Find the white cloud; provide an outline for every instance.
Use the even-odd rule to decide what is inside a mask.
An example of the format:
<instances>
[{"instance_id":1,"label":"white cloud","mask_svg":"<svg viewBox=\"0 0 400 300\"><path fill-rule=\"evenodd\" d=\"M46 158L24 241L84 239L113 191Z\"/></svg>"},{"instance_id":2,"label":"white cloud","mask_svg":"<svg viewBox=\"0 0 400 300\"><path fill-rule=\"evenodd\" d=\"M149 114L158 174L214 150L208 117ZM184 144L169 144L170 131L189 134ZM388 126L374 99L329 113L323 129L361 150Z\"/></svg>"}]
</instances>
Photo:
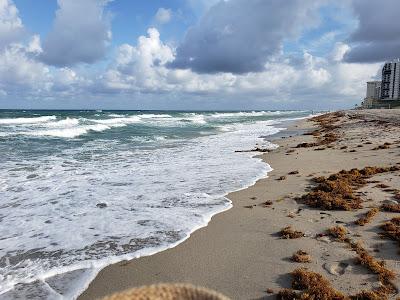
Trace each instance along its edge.
<instances>
[{"instance_id":1,"label":"white cloud","mask_svg":"<svg viewBox=\"0 0 400 300\"><path fill-rule=\"evenodd\" d=\"M104 76L106 86L110 88L126 88L135 90L140 89L151 90L155 91L160 88L168 89L165 78L168 71L164 66L167 62L171 62L174 56L172 49L161 41L159 33L155 28L148 29L148 36L141 36L138 40L137 46L132 46L128 44L124 44L119 47L114 61L111 67Z\"/></svg>"},{"instance_id":2,"label":"white cloud","mask_svg":"<svg viewBox=\"0 0 400 300\"><path fill-rule=\"evenodd\" d=\"M232 0L228 1L221 1L210 7L206 13L202 16L197 24L188 29L183 40L178 46L176 58L171 66L175 68L190 69L198 73L208 73L229 72L240 74L251 72L262 72L264 64L281 50L285 41L292 41L298 39L304 31L318 25L319 21L318 12L323 0L297 0L286 1L274 0L268 1L250 0Z\"/></svg>"},{"instance_id":3,"label":"white cloud","mask_svg":"<svg viewBox=\"0 0 400 300\"><path fill-rule=\"evenodd\" d=\"M13 3L9 0L0 0L0 79L0 96L2 100L37 95L36 99L51 97L58 100L60 95L71 99L100 98L102 93L110 93L116 98L132 99L134 95L140 95L140 99L158 98L163 99L174 95L183 103L183 107L189 108L194 98L207 100L224 101L228 110L230 102L233 107L243 99L243 108L248 101L255 99L262 105L273 103L280 105L297 103L299 107L329 107L333 99L343 104L358 102L364 94L365 82L375 77L379 71L380 64L350 64L343 62L343 58L350 48L346 43L336 43L332 50L324 56L311 55L312 51L306 52L300 57L288 58L281 47L274 56L264 62L261 71L235 74L229 72L207 73L200 74L188 69L173 69L168 67L175 59L177 55L174 47L163 42L157 29L150 28L146 35L140 36L135 44L123 44L117 47L108 67L104 70L99 67L91 69L86 66L72 67L75 62L88 62L92 59L100 59L99 53L103 55L110 38L109 24L102 14L106 0L84 0L85 5L95 5L95 10L88 13L87 24L85 20L86 13L79 12L78 17L74 14L82 4L76 0L59 0L60 8L68 11L58 12L53 31L61 34L52 38L42 38L38 35L26 36L9 34L24 31L24 26ZM59 52L52 63L55 67L46 65L42 59L49 54L50 41L59 42L62 37L67 42L52 49ZM336 33L332 32L324 35L319 41L326 47L334 42ZM232 27L226 26L221 32L227 35L231 34ZM91 50L96 44L101 51L96 54ZM93 28L95 35L86 39L90 32L89 28ZM160 93L165 93L165 97L153 96ZM68 24L76 19L80 19L78 23ZM74 34L70 36L66 33L71 29ZM3 14L9 17L3 19ZM59 26L66 23L65 27Z\"/></svg>"},{"instance_id":4,"label":"white cloud","mask_svg":"<svg viewBox=\"0 0 400 300\"><path fill-rule=\"evenodd\" d=\"M5 96L31 97L32 95L43 96L56 92L64 92L68 90L75 91L82 85L88 83L71 70L66 68L51 68L39 60L39 55L43 52L39 35L34 35L30 36L24 35L17 35L24 27L17 10L14 4L10 1L0 0L0 27L1 35L0 60L0 95ZM14 35L12 39L3 38L4 36Z\"/></svg>"},{"instance_id":5,"label":"white cloud","mask_svg":"<svg viewBox=\"0 0 400 300\"><path fill-rule=\"evenodd\" d=\"M0 81L3 85L1 88L5 90L12 90L19 87L22 87L30 89L39 90L46 89L49 77L49 68L34 59L23 45L19 44L12 44L0 52Z\"/></svg>"},{"instance_id":6,"label":"white cloud","mask_svg":"<svg viewBox=\"0 0 400 300\"><path fill-rule=\"evenodd\" d=\"M36 54L39 54L43 52L41 45L40 35L35 35L33 36L32 36L30 41L26 49L27 51L28 52Z\"/></svg>"},{"instance_id":7,"label":"white cloud","mask_svg":"<svg viewBox=\"0 0 400 300\"><path fill-rule=\"evenodd\" d=\"M70 66L79 63L93 63L103 58L106 52L107 47L111 39L111 34L109 21L104 14L104 8L108 1L106 0L58 0L59 9L57 10L53 28L44 40L43 47L43 52L41 58L45 63L57 66Z\"/></svg>"},{"instance_id":8,"label":"white cloud","mask_svg":"<svg viewBox=\"0 0 400 300\"><path fill-rule=\"evenodd\" d=\"M169 69L165 66L174 59L175 55L173 48L172 48L161 41L159 32L154 28L150 28L145 36L140 36L136 46L125 44L120 46L115 57L114 61L104 75L100 76L103 89L117 91L132 92L161 93L165 92L194 93L204 93L208 92L212 93L233 87L237 76L227 73L223 73L215 75L200 75L188 70L177 70Z\"/></svg>"},{"instance_id":9,"label":"white cloud","mask_svg":"<svg viewBox=\"0 0 400 300\"><path fill-rule=\"evenodd\" d=\"M14 4L11 0L0 0L0 48L5 46L12 42L17 41L21 36L23 32L23 27L22 22L18 14L18 10Z\"/></svg>"},{"instance_id":10,"label":"white cloud","mask_svg":"<svg viewBox=\"0 0 400 300\"><path fill-rule=\"evenodd\" d=\"M174 59L175 55L174 49L162 42L159 33L155 28L148 29L148 35L139 38L136 46L126 44L119 47L115 60L104 75L100 77L103 88L110 91L127 93L136 92L154 93L171 92L183 94L195 94L220 95L224 97L235 95L248 98L256 95L265 97L265 101L274 101L278 100L303 102L316 103L321 107L328 106L332 98L340 99L344 105L350 99L358 102L357 96L361 97L364 92L365 81L369 80L375 76L380 65L358 64L347 64L340 61L348 46L343 44L338 44L332 52L333 54L323 57L314 56L306 52L300 60L295 63L285 57L283 53L276 57L274 61L267 62L263 72L252 72L244 74L221 73L211 74L198 74L190 70L179 70L167 68L167 64Z\"/></svg>"},{"instance_id":11,"label":"white cloud","mask_svg":"<svg viewBox=\"0 0 400 300\"><path fill-rule=\"evenodd\" d=\"M191 8L200 15L201 14L203 13L212 6L222 0L187 0L188 3Z\"/></svg>"},{"instance_id":12,"label":"white cloud","mask_svg":"<svg viewBox=\"0 0 400 300\"><path fill-rule=\"evenodd\" d=\"M331 54L331 57L334 61L339 62L343 60L345 55L351 50L350 46L344 43L339 42L337 43L336 43L334 48Z\"/></svg>"},{"instance_id":13,"label":"white cloud","mask_svg":"<svg viewBox=\"0 0 400 300\"><path fill-rule=\"evenodd\" d=\"M39 92L48 89L49 68L36 60L36 54L40 53L40 41L39 36L33 36L27 45L24 44L24 27L22 21L19 16L18 10L12 1L8 0L0 0L0 88L2 96L15 93L20 94L28 94L32 92Z\"/></svg>"},{"instance_id":14,"label":"white cloud","mask_svg":"<svg viewBox=\"0 0 400 300\"><path fill-rule=\"evenodd\" d=\"M156 13L155 18L156 22L160 24L164 24L169 23L172 17L172 10L170 9L163 8L159 8Z\"/></svg>"}]
</instances>

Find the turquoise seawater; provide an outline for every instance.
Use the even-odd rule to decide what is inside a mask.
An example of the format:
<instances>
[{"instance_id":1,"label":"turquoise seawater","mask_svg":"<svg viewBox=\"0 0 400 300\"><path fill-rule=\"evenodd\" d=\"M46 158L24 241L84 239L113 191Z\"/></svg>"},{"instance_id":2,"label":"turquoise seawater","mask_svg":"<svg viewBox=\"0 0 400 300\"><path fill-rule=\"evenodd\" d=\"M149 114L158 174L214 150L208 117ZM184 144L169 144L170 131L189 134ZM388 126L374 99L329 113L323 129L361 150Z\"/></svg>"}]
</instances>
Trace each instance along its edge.
<instances>
[{"instance_id":1,"label":"turquoise seawater","mask_svg":"<svg viewBox=\"0 0 400 300\"><path fill-rule=\"evenodd\" d=\"M251 153L237 153L236 150L252 149L256 144L262 147L275 147L267 138L283 129L286 122L311 115L309 111L198 112L158 111L12 111L2 110L0 116L0 298L9 299L73 299L83 290L101 268L111 263L157 252L180 243L195 230L207 224L212 215L232 207L230 201L224 197L229 192L249 186L272 169Z\"/></svg>"}]
</instances>

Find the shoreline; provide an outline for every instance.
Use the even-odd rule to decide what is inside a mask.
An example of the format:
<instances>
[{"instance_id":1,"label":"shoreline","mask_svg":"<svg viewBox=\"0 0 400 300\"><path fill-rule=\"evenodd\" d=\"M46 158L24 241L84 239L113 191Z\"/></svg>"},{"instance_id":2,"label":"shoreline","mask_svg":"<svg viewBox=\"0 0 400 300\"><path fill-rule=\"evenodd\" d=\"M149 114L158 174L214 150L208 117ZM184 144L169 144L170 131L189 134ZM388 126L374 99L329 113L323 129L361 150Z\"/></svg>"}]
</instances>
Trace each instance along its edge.
<instances>
[{"instance_id":1,"label":"shoreline","mask_svg":"<svg viewBox=\"0 0 400 300\"><path fill-rule=\"evenodd\" d=\"M38 292L31 292L39 294L43 290L50 293L63 295L67 298L75 299L85 290L90 283L97 275L100 270L109 265L137 258L143 256L149 256L154 254L174 247L184 241L195 231L207 225L213 215L221 213L231 207L231 201L225 197L229 191L243 189L252 185L260 178L264 177L270 171L268 165L264 164L260 158L255 158L258 154L255 152L244 154L235 154L233 160L231 155L238 149L246 150L251 148L255 145L260 145L260 147L273 147L267 142L263 142L260 136L265 135L271 136L275 135L278 131L283 129L280 121L276 122L273 120L264 120L267 128L261 126L257 126L248 130L249 134L241 134L242 138L236 142L230 143L233 139L228 138L231 134L222 130L219 144L224 148L223 155L224 158L215 160L228 165L233 165L233 175L236 169L235 160L243 160L248 161L248 164L238 164L241 176L233 176L227 173L227 177L221 174L226 172L226 170L222 170L219 175L211 177L214 182L219 182L220 177L224 181L220 188L218 193L213 193L212 198L220 198L213 201L221 202L222 205L210 206L211 211L206 211L203 213L198 213L193 220L188 219L188 224L192 224L192 226L187 226L179 237L179 241L171 243L162 243L159 247L145 248L135 252L119 256L109 257L103 260L89 261L60 268L39 274L38 276L18 285L17 289L11 288L3 293L6 295L12 297L17 294L30 293L29 289L36 288ZM64 282L67 286L62 290L58 290L58 282ZM202 173L207 176L207 172L208 168L203 168ZM237 178L228 182L225 178ZM210 181L210 188L212 188L214 183ZM287 124L285 118L283 124ZM49 283L49 288L45 285ZM204 165L201 161L199 164ZM62 277L66 278L65 282Z\"/></svg>"},{"instance_id":2,"label":"shoreline","mask_svg":"<svg viewBox=\"0 0 400 300\"><path fill-rule=\"evenodd\" d=\"M302 266L321 274L329 280L334 287L345 293L374 288L376 282L368 271L352 262L355 257L353 253L334 240L321 241L317 237L322 230L341 223L349 224L360 212L325 212L318 209L308 209L302 204L297 203L294 198L303 195L312 183L310 179L315 176L325 176L343 169L360 168L370 165L391 165L396 154L389 150L382 150L385 155L378 155L366 146L359 147L360 140L365 138L366 133L360 124L356 124L350 134L342 133L340 140L320 151L314 147L304 148L294 148L301 143L311 143L316 139L310 135L291 136L272 141L281 147L271 152L260 155L262 159L274 169L266 176L248 188L231 193L226 196L233 202L233 208L213 216L207 226L197 230L187 239L175 247L152 255L108 266L102 270L78 299L95 299L128 288L162 282L177 282L190 283L213 289L233 299L269 299L275 296L266 293L267 288L275 291L292 286L290 273L296 268ZM306 234L302 239L288 240L279 237L278 232L285 226L292 226ZM371 227L351 229L354 236L361 236L367 240L368 249L375 247L376 241L371 238ZM290 258L299 248L311 253L312 262L300 264L291 262ZM388 262L388 267L397 268L393 249L387 246L392 242L382 243L380 251ZM310 131L316 129L315 125L305 120L300 120L293 124L292 130ZM377 146L383 138L381 133L371 138L372 142L368 147ZM381 213L378 222L389 218L386 214ZM391 183L400 185L397 179L390 178ZM272 201L272 206L261 205L266 201ZM352 119L348 118L347 123L352 124ZM290 175L294 170L300 173ZM389 134L388 138L397 139ZM340 125L338 131L343 131ZM377 195L378 200L383 196Z\"/></svg>"},{"instance_id":3,"label":"shoreline","mask_svg":"<svg viewBox=\"0 0 400 300\"><path fill-rule=\"evenodd\" d=\"M106 269L112 266L125 266L130 263L142 258L149 258L160 253L171 250L186 242L193 237L194 234L200 230L204 230L209 226L213 219L230 210L234 207L234 200L232 200L231 195L252 188L259 181L268 178L268 174L274 171L266 159L265 154L260 153L253 156L254 159L261 159L266 166L266 168L271 168L262 175L246 186L237 190L227 193L224 197L230 201L230 205L221 211L212 213L211 217L207 217L208 220L204 226L196 227L185 239L173 244L168 248L160 250L156 250L151 254L147 254L139 257L110 264L105 267L97 273L97 274L87 287L82 289L83 292L79 295L77 299L86 299L88 290L102 272ZM298 128L297 123L301 123L313 116L309 116L292 120L294 119L285 119L280 126L286 128L270 136L261 136L270 142L275 144L282 139L295 136L301 136L308 129ZM97 298L105 296L110 294L104 294L98 295L95 293L94 297ZM88 299L93 299L91 294ZM120 291L120 289L112 291L114 292Z\"/></svg>"}]
</instances>

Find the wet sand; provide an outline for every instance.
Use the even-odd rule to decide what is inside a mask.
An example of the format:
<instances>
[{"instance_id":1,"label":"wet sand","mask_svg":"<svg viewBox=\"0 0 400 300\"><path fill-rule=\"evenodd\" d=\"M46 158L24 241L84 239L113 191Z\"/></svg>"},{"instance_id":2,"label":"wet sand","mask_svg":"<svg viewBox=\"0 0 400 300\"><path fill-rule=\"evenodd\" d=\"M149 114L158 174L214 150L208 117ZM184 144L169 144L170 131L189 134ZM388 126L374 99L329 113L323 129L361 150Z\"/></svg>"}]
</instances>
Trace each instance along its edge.
<instances>
[{"instance_id":1,"label":"wet sand","mask_svg":"<svg viewBox=\"0 0 400 300\"><path fill-rule=\"evenodd\" d=\"M329 211L312 208L297 202L295 198L304 194L314 185L313 177L326 176L344 169L361 168L368 166L392 166L400 161L400 132L399 128L400 110L362 111L350 111L338 119L333 131L339 135L339 139L329 144L303 148L295 148L299 143L314 143L317 138L311 135L283 136L274 142L281 147L271 152L262 154L262 158L274 169L267 177L258 181L254 186L228 195L233 203L233 208L213 217L208 226L198 230L188 239L176 247L154 255L112 265L102 270L79 299L96 299L128 288L162 282L175 282L190 283L214 289L234 299L274 299L275 295L267 293L267 288L275 291L292 286L290 272L299 267L304 266L319 273L329 280L335 288L346 294L353 294L361 290L376 288L379 284L378 278L365 267L356 263L356 254L342 243L319 235L330 227L342 224L350 231L349 237L363 241L366 249L376 258L385 260L388 267L399 273L399 243L379 237L380 226L383 222L400 214L381 212L366 226L357 226L353 222L372 207L378 207L385 201L394 201L392 193L376 186L378 181L394 189L400 189L400 171L377 175L372 178L375 183L369 183L357 191L364 202L362 209L351 211ZM288 225L305 233L303 238L289 240L280 238L279 231ZM317 128L316 122L301 120L287 130L297 132L309 132ZM289 258L300 249L305 250L312 258L311 263L295 263ZM390 143L386 149L373 150L386 142ZM399 286L400 280L394 279L394 285ZM266 201L271 201L273 205L262 205ZM298 170L298 174L288 174Z\"/></svg>"}]
</instances>

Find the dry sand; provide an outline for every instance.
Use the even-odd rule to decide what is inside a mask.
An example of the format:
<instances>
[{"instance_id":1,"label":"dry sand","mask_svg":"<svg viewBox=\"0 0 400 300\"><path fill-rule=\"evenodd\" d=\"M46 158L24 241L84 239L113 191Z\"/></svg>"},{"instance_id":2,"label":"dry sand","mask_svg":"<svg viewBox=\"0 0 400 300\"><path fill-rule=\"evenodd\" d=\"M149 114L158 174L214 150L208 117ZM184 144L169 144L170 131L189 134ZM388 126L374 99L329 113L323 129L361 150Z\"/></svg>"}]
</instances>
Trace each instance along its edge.
<instances>
[{"instance_id":1,"label":"dry sand","mask_svg":"<svg viewBox=\"0 0 400 300\"><path fill-rule=\"evenodd\" d=\"M311 178L315 176L326 176L344 169L361 168L368 166L391 166L400 161L400 110L371 111L348 111L337 123L341 126L335 130L341 137L330 145L302 148L295 148L299 143L316 141L313 136L305 135L283 138L275 142L281 146L272 152L263 154L262 158L274 169L266 178L258 181L254 186L228 195L233 202L233 208L213 217L208 226L197 231L187 240L176 247L154 255L112 265L103 269L79 299L94 299L132 287L162 282L177 282L190 283L214 289L234 299L275 299L274 295L266 293L267 288L276 291L291 285L290 272L302 265L321 274L329 280L335 288L347 294L353 294L361 290L379 287L377 276L361 265L355 263L356 254L343 244L326 237L317 236L328 228L342 223L350 232L349 237L355 240L362 240L369 253L379 259L384 259L388 267L399 273L400 269L398 262L400 248L398 243L380 237L378 233L383 231L378 227L385 221L400 214L379 212L366 226L355 226L354 221L369 209L393 198L392 192L376 187L377 183L370 183L359 190L365 208L355 211L328 211L310 208L295 201L295 197L305 194L313 184ZM371 180L382 182L391 188L400 189L400 171L376 175ZM291 240L281 239L277 232L288 225L305 233L305 237ZM294 263L290 258L299 248L311 254L312 263ZM317 125L310 121L298 121L290 130L313 130ZM372 150L386 142L392 143L388 149ZM274 202L268 208L261 204L266 201ZM393 284L400 287L400 280L394 279ZM297 170L298 174L288 175ZM284 175L285 180L277 180Z\"/></svg>"}]
</instances>

